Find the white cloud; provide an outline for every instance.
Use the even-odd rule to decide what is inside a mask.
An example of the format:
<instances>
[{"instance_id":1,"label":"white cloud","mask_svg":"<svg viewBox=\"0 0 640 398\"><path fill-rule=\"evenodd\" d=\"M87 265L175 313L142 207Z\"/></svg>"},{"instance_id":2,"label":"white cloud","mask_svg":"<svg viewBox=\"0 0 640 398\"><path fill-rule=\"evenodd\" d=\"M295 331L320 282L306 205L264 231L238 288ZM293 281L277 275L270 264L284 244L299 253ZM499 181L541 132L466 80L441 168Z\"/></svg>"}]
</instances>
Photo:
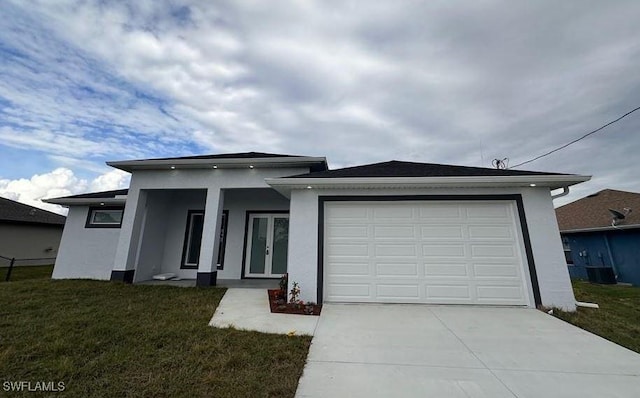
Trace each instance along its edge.
<instances>
[{"instance_id":1,"label":"white cloud","mask_svg":"<svg viewBox=\"0 0 640 398\"><path fill-rule=\"evenodd\" d=\"M79 178L69 168L58 168L50 172L34 175L30 178L11 179L0 179L0 196L36 207L62 214L66 214L68 210L60 206L42 202L41 199L51 198L72 195L92 191L100 191L127 188L129 181L129 174L119 170L113 170L103 174L90 181Z\"/></svg>"},{"instance_id":2,"label":"white cloud","mask_svg":"<svg viewBox=\"0 0 640 398\"><path fill-rule=\"evenodd\" d=\"M119 2L61 0L56 2L43 0L27 3L15 0L11 15L0 23L0 41L12 43L29 57L1 64L0 95L11 103L1 114L8 125L0 130L3 145L42 151L62 165L98 170L97 160L254 150L328 156L332 165L349 165L392 159L489 166L492 159L510 157L512 165L563 144L640 104L640 78L636 72L640 57L640 26L635 18L640 6L636 2L592 3L587 7L572 1L558 8L554 2L512 4L499 1L451 3L447 2L304 2L206 1L188 0ZM608 129L606 133L528 166L533 169L595 175L594 181L575 188L576 194L608 187L640 190L640 184L630 171L640 147L640 139L632 133L640 128L637 117Z\"/></svg>"}]
</instances>

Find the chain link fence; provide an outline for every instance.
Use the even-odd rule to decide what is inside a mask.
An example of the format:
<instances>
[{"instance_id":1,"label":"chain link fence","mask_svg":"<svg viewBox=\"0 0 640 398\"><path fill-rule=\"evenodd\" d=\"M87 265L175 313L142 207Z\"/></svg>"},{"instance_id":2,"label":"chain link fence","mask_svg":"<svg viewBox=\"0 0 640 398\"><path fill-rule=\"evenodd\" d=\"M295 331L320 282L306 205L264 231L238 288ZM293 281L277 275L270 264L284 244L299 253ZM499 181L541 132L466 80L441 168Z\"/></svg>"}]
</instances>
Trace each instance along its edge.
<instances>
[{"instance_id":1,"label":"chain link fence","mask_svg":"<svg viewBox=\"0 0 640 398\"><path fill-rule=\"evenodd\" d=\"M13 258L1 255L0 256L0 269L5 270L5 275L3 280L7 282L11 280L11 275L13 271L16 266L28 266L49 265L54 263L56 258L55 257L45 258Z\"/></svg>"}]
</instances>

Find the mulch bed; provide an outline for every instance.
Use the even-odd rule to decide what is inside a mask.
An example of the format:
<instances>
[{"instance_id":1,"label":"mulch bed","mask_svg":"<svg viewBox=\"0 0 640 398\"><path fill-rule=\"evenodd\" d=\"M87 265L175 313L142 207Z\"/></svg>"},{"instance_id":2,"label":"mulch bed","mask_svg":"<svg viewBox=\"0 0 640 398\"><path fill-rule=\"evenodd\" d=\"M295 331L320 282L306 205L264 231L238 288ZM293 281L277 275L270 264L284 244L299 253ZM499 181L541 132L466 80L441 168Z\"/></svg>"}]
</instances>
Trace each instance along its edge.
<instances>
[{"instance_id":1,"label":"mulch bed","mask_svg":"<svg viewBox=\"0 0 640 398\"><path fill-rule=\"evenodd\" d=\"M317 316L321 314L322 305L314 304L295 304L286 302L286 297L281 297L283 296L280 289L268 289L268 294L271 313L280 313L304 315L313 315Z\"/></svg>"}]
</instances>

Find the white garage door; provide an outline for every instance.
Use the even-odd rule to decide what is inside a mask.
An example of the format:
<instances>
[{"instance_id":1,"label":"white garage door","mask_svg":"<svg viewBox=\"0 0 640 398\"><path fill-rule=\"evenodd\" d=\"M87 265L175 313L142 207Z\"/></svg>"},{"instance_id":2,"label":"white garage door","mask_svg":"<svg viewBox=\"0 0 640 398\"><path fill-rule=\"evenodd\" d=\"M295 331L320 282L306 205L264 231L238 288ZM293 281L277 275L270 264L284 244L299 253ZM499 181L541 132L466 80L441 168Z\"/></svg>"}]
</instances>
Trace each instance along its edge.
<instances>
[{"instance_id":1,"label":"white garage door","mask_svg":"<svg viewBox=\"0 0 640 398\"><path fill-rule=\"evenodd\" d=\"M328 302L366 302L527 305L529 301L525 272L523 247L514 203L505 201L472 201L468 202L448 201L424 201L418 202L403 201L399 202L325 202L324 262L324 300Z\"/></svg>"}]
</instances>

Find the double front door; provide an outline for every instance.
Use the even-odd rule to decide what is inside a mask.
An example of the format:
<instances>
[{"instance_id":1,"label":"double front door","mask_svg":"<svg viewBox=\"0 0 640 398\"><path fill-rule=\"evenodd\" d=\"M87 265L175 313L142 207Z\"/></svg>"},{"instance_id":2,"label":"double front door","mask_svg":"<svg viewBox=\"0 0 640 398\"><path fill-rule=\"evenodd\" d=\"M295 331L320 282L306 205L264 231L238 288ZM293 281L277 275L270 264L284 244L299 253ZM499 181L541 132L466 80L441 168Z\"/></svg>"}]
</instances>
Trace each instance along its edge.
<instances>
[{"instance_id":1,"label":"double front door","mask_svg":"<svg viewBox=\"0 0 640 398\"><path fill-rule=\"evenodd\" d=\"M249 213L244 273L246 277L278 278L287 272L288 233L289 227L289 215L285 213Z\"/></svg>"}]
</instances>

